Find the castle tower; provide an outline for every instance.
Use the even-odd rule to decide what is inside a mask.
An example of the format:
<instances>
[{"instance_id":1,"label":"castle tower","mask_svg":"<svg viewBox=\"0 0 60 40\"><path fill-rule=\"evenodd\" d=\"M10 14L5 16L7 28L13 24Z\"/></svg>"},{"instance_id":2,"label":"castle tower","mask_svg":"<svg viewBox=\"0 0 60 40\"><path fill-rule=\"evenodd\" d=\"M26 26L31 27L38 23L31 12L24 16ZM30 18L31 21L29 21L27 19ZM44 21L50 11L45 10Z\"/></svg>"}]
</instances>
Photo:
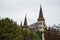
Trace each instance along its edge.
<instances>
[{"instance_id":1,"label":"castle tower","mask_svg":"<svg viewBox=\"0 0 60 40\"><path fill-rule=\"evenodd\" d=\"M45 24L45 20L43 16L42 7L40 4L40 10L38 20L38 31L40 32L44 32L45 27L46 25ZM42 33L42 40L44 40L44 33Z\"/></svg>"},{"instance_id":2,"label":"castle tower","mask_svg":"<svg viewBox=\"0 0 60 40\"><path fill-rule=\"evenodd\" d=\"M38 31L44 31L44 29L46 25L45 24L45 20L43 16L42 7L40 4L40 10L38 20Z\"/></svg>"},{"instance_id":3,"label":"castle tower","mask_svg":"<svg viewBox=\"0 0 60 40\"><path fill-rule=\"evenodd\" d=\"M28 29L29 28L27 24L27 18L25 14L25 16L24 25L23 26L23 30Z\"/></svg>"}]
</instances>

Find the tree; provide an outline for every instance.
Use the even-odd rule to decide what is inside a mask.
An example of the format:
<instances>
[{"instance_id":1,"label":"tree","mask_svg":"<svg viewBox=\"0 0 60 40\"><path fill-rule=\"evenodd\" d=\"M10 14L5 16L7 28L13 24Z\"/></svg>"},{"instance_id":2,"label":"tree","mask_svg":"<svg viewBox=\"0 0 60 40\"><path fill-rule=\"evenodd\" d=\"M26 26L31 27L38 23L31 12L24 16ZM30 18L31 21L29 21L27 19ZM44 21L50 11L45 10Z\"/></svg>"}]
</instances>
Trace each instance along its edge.
<instances>
[{"instance_id":1,"label":"tree","mask_svg":"<svg viewBox=\"0 0 60 40\"><path fill-rule=\"evenodd\" d=\"M25 29L24 31L23 29L23 40L30 40L30 30L29 29Z\"/></svg>"},{"instance_id":2,"label":"tree","mask_svg":"<svg viewBox=\"0 0 60 40\"><path fill-rule=\"evenodd\" d=\"M30 35L30 39L33 40L41 40L41 39L38 35L38 34L31 32Z\"/></svg>"},{"instance_id":3,"label":"tree","mask_svg":"<svg viewBox=\"0 0 60 40\"><path fill-rule=\"evenodd\" d=\"M41 40L41 38L35 33L34 33L27 29L25 29L23 33L23 40Z\"/></svg>"},{"instance_id":4,"label":"tree","mask_svg":"<svg viewBox=\"0 0 60 40\"><path fill-rule=\"evenodd\" d=\"M38 31L37 30L37 34L41 39L42 40L42 32Z\"/></svg>"},{"instance_id":5,"label":"tree","mask_svg":"<svg viewBox=\"0 0 60 40\"><path fill-rule=\"evenodd\" d=\"M1 19L0 20L0 40L41 40L41 39L37 34L32 32L28 29L22 30L23 29L19 27L21 26L17 25L17 23L12 20L8 18L3 18Z\"/></svg>"},{"instance_id":6,"label":"tree","mask_svg":"<svg viewBox=\"0 0 60 40\"><path fill-rule=\"evenodd\" d=\"M17 26L17 23L12 20L8 18L2 18L4 19L0 19L0 40L22 40L22 35L21 28L20 28L18 24Z\"/></svg>"}]
</instances>

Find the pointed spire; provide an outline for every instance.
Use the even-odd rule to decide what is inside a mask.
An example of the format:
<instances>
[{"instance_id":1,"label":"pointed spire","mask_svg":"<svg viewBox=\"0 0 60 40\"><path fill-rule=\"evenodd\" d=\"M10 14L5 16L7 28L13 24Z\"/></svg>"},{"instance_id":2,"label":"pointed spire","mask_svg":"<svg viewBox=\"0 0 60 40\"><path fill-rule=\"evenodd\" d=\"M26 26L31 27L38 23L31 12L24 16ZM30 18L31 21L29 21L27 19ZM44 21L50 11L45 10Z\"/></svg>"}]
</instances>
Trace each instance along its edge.
<instances>
[{"instance_id":1,"label":"pointed spire","mask_svg":"<svg viewBox=\"0 0 60 40\"><path fill-rule=\"evenodd\" d=\"M27 26L27 19L25 14L25 16L24 25Z\"/></svg>"},{"instance_id":2,"label":"pointed spire","mask_svg":"<svg viewBox=\"0 0 60 40\"><path fill-rule=\"evenodd\" d=\"M23 27L27 27L26 28L28 27L27 22L27 18L25 14L25 18Z\"/></svg>"},{"instance_id":3,"label":"pointed spire","mask_svg":"<svg viewBox=\"0 0 60 40\"><path fill-rule=\"evenodd\" d=\"M40 4L40 7L39 18L43 18L42 6Z\"/></svg>"},{"instance_id":4,"label":"pointed spire","mask_svg":"<svg viewBox=\"0 0 60 40\"><path fill-rule=\"evenodd\" d=\"M40 8L39 15L38 21L44 21L43 13L42 10L42 6L40 4Z\"/></svg>"}]
</instances>

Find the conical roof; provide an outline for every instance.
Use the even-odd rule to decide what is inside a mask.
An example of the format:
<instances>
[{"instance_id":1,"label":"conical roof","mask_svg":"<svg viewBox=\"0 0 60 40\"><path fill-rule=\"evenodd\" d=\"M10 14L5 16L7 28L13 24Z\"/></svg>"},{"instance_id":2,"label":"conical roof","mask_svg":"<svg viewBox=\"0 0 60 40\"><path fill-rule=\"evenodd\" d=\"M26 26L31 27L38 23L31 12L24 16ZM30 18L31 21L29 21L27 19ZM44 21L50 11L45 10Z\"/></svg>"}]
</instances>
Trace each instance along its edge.
<instances>
[{"instance_id":1,"label":"conical roof","mask_svg":"<svg viewBox=\"0 0 60 40\"><path fill-rule=\"evenodd\" d=\"M42 6L40 6L39 18L43 18Z\"/></svg>"},{"instance_id":2,"label":"conical roof","mask_svg":"<svg viewBox=\"0 0 60 40\"><path fill-rule=\"evenodd\" d=\"M43 13L42 10L42 6L40 4L40 8L39 15L38 21L44 21Z\"/></svg>"},{"instance_id":3,"label":"conical roof","mask_svg":"<svg viewBox=\"0 0 60 40\"><path fill-rule=\"evenodd\" d=\"M25 18L23 27L26 28L28 27L27 20L27 18L25 14Z\"/></svg>"}]
</instances>

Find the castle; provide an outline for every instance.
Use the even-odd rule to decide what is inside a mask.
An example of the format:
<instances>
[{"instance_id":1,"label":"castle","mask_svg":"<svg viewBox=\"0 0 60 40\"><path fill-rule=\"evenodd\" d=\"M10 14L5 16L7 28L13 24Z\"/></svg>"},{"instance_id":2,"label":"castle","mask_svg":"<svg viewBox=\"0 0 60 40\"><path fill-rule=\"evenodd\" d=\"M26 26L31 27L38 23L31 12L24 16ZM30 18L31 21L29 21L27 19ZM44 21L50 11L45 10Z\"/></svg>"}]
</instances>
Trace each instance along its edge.
<instances>
[{"instance_id":1,"label":"castle","mask_svg":"<svg viewBox=\"0 0 60 40\"><path fill-rule=\"evenodd\" d=\"M28 26L27 22L27 18L25 14L25 16L24 25L22 27L22 21L21 23L20 27L21 26L23 30L28 29L33 32L35 32L40 31L38 32L43 32L42 35L42 40L60 40L60 35L58 30L52 28L51 30L50 28L46 30L48 31L44 33L44 31L47 27L45 22L45 18L44 18L42 10L42 6L40 4L40 9L38 18L36 23L32 24Z\"/></svg>"},{"instance_id":2,"label":"castle","mask_svg":"<svg viewBox=\"0 0 60 40\"><path fill-rule=\"evenodd\" d=\"M27 22L27 18L25 14L24 26L23 24L23 27L21 22L21 28L22 26L23 30L28 29L30 29L30 31L37 32L38 31L43 32L46 27L45 20L44 16L43 18L42 6L40 5L39 18L38 16L37 22L28 26ZM42 33L42 40L44 40L44 33Z\"/></svg>"},{"instance_id":3,"label":"castle","mask_svg":"<svg viewBox=\"0 0 60 40\"><path fill-rule=\"evenodd\" d=\"M27 18L25 14L24 26L23 24L23 27L21 22L21 25L23 29L24 31L24 29L28 29L28 28L32 31L36 32L37 31L44 31L44 28L46 28L45 19L43 16L42 8L41 4L40 6L39 17L38 16L37 22L28 26L27 22Z\"/></svg>"}]
</instances>

